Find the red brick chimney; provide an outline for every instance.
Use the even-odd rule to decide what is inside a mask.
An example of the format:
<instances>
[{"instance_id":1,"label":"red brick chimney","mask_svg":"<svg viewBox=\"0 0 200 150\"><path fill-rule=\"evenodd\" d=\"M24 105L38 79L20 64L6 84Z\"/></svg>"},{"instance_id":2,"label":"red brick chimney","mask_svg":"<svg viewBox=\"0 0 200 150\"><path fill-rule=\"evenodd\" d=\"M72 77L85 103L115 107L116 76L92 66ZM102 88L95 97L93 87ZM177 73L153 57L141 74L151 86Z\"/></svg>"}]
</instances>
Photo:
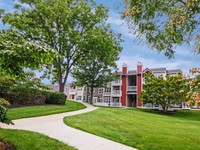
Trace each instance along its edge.
<instances>
[{"instance_id":1,"label":"red brick chimney","mask_svg":"<svg viewBox=\"0 0 200 150\"><path fill-rule=\"evenodd\" d=\"M124 63L122 66L122 74L127 74L128 68L127 69L127 64Z\"/></svg>"}]
</instances>

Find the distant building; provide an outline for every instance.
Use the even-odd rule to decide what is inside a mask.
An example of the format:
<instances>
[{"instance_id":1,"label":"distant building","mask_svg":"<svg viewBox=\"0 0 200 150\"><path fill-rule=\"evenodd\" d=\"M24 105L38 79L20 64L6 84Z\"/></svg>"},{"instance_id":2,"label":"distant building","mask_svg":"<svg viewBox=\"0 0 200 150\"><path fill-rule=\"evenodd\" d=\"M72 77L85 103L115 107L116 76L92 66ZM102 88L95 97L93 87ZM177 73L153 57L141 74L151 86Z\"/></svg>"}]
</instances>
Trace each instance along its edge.
<instances>
[{"instance_id":1,"label":"distant building","mask_svg":"<svg viewBox=\"0 0 200 150\"><path fill-rule=\"evenodd\" d=\"M147 68L143 69L143 66L141 62L138 62L136 70L128 70L127 64L123 64L122 69L120 73L120 79L115 81L109 82L106 87L96 88L94 89L93 104L99 106L106 106L123 107L121 106L130 107L140 107L142 106L142 102L139 98L140 94L141 96L143 81L143 75L147 72L151 72L156 76L161 76L165 77L168 76L172 76L182 72L180 69L172 70L168 70L165 68ZM68 99L71 99L79 101L84 101L86 100L87 92L86 93L87 89L86 87L77 87L72 84L68 84L66 88L66 94Z\"/></svg>"}]
</instances>

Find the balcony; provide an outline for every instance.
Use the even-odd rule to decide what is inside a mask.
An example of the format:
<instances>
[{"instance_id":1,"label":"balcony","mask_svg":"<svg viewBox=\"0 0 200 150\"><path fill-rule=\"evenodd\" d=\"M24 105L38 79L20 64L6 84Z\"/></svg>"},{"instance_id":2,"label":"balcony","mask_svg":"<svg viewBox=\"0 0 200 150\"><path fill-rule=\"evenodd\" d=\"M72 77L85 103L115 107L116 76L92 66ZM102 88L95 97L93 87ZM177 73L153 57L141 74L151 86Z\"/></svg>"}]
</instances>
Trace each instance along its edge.
<instances>
[{"instance_id":1,"label":"balcony","mask_svg":"<svg viewBox=\"0 0 200 150\"><path fill-rule=\"evenodd\" d=\"M69 92L69 94L76 94L76 89L70 89Z\"/></svg>"},{"instance_id":2,"label":"balcony","mask_svg":"<svg viewBox=\"0 0 200 150\"><path fill-rule=\"evenodd\" d=\"M118 86L122 85L122 84L121 80L115 80L117 81L112 81L112 86Z\"/></svg>"},{"instance_id":3,"label":"balcony","mask_svg":"<svg viewBox=\"0 0 200 150\"><path fill-rule=\"evenodd\" d=\"M113 90L112 92L112 96L115 96L120 97L122 95L120 90Z\"/></svg>"},{"instance_id":4,"label":"balcony","mask_svg":"<svg viewBox=\"0 0 200 150\"><path fill-rule=\"evenodd\" d=\"M111 94L111 92L104 92L103 95L106 96L110 96Z\"/></svg>"},{"instance_id":5,"label":"balcony","mask_svg":"<svg viewBox=\"0 0 200 150\"><path fill-rule=\"evenodd\" d=\"M128 86L127 89L127 91L132 91L136 92L137 90L137 86Z\"/></svg>"}]
</instances>

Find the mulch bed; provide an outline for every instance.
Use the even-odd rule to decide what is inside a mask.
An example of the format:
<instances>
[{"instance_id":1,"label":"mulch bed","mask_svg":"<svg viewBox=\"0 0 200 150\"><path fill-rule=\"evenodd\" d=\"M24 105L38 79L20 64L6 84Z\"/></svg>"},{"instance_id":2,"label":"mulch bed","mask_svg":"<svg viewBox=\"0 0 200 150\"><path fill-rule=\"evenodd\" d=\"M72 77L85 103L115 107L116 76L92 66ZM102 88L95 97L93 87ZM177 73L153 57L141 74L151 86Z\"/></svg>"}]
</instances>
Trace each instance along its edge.
<instances>
[{"instance_id":1,"label":"mulch bed","mask_svg":"<svg viewBox=\"0 0 200 150\"><path fill-rule=\"evenodd\" d=\"M0 141L0 150L16 150L16 149L13 145L8 142L4 141Z\"/></svg>"}]
</instances>

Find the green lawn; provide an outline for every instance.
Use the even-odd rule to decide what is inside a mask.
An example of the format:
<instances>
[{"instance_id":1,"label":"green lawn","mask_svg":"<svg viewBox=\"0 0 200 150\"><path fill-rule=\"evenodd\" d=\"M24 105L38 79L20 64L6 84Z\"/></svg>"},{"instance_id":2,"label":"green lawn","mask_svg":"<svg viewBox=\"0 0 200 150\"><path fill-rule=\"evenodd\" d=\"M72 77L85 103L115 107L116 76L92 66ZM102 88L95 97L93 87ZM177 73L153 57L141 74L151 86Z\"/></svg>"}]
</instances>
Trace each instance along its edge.
<instances>
[{"instance_id":1,"label":"green lawn","mask_svg":"<svg viewBox=\"0 0 200 150\"><path fill-rule=\"evenodd\" d=\"M143 150L200 150L200 111L179 111L175 113L170 113L170 115L165 115L158 112L153 111L149 110L133 109L107 108L100 108L92 112L75 116L67 117L63 120L66 124L71 126L103 137Z\"/></svg>"},{"instance_id":2,"label":"green lawn","mask_svg":"<svg viewBox=\"0 0 200 150\"><path fill-rule=\"evenodd\" d=\"M79 110L84 108L87 107L80 103L71 101L66 101L66 105L56 105L38 106L31 106L16 108L9 109L7 113L9 118L12 119L28 118L31 117L42 116L47 115L60 113L72 111Z\"/></svg>"},{"instance_id":3,"label":"green lawn","mask_svg":"<svg viewBox=\"0 0 200 150\"><path fill-rule=\"evenodd\" d=\"M44 135L37 133L28 131L18 130L14 130L0 129L0 141L8 141L13 144L16 148L18 150L74 150L76 149L59 141L48 137Z\"/></svg>"}]
</instances>

